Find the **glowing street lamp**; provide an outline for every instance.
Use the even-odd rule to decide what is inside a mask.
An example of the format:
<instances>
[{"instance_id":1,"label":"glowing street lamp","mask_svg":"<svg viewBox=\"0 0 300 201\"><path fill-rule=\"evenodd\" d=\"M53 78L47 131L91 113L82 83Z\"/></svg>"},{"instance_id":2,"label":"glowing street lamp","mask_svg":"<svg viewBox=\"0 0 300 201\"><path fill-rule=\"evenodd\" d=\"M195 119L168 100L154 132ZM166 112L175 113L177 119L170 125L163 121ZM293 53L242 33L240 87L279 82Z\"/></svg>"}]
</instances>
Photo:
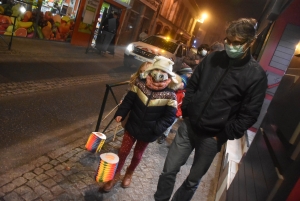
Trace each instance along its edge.
<instances>
[{"instance_id":1,"label":"glowing street lamp","mask_svg":"<svg viewBox=\"0 0 300 201\"><path fill-rule=\"evenodd\" d=\"M206 13L203 13L201 16L201 18L197 20L198 22L203 23L206 18L208 17Z\"/></svg>"}]
</instances>

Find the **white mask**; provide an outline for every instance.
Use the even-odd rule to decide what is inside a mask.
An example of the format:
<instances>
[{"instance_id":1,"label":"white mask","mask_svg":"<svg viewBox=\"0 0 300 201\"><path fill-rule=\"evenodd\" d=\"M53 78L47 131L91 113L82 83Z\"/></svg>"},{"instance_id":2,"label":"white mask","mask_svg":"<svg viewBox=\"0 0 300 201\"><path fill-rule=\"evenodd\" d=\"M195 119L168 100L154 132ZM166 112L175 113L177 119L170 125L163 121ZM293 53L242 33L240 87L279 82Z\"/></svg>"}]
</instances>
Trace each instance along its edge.
<instances>
[{"instance_id":1,"label":"white mask","mask_svg":"<svg viewBox=\"0 0 300 201\"><path fill-rule=\"evenodd\" d=\"M206 56L207 54L207 50L203 49L202 51L201 49L201 54L202 56Z\"/></svg>"},{"instance_id":2,"label":"white mask","mask_svg":"<svg viewBox=\"0 0 300 201\"><path fill-rule=\"evenodd\" d=\"M156 82L160 82L164 81L168 79L168 74L162 71L158 70L154 70L150 73L151 75L151 76L155 81Z\"/></svg>"}]
</instances>

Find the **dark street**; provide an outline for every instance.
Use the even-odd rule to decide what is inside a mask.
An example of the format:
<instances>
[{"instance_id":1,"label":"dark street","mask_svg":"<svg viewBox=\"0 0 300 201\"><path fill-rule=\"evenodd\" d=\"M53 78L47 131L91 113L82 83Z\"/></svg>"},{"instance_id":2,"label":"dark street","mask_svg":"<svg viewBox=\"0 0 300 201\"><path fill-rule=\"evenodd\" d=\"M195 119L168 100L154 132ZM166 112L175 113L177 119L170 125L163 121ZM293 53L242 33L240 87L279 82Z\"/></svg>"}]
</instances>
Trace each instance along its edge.
<instances>
[{"instance_id":1,"label":"dark street","mask_svg":"<svg viewBox=\"0 0 300 201\"><path fill-rule=\"evenodd\" d=\"M114 59L111 55L100 56L95 52L85 54L85 48L79 47L72 47L63 43L58 43L54 46L50 46L42 47L48 44L46 41L36 41L36 46L42 48L29 48L33 46L31 41L16 38L11 52L5 51L1 53L10 53L0 58L1 66L0 70L1 78L0 88L1 94L0 104L1 140L0 144L1 148L1 152L0 159L2 162L0 173L1 174L10 169L21 165L38 156L63 145L67 142L74 141L80 137L87 136L95 128L103 98L106 84L121 82L127 80L135 69L126 69L122 67L122 55L115 55ZM122 86L114 88L115 96L120 99L125 92L126 86ZM111 95L107 104L107 110L115 106ZM106 126L103 121L103 126Z\"/></svg>"}]
</instances>

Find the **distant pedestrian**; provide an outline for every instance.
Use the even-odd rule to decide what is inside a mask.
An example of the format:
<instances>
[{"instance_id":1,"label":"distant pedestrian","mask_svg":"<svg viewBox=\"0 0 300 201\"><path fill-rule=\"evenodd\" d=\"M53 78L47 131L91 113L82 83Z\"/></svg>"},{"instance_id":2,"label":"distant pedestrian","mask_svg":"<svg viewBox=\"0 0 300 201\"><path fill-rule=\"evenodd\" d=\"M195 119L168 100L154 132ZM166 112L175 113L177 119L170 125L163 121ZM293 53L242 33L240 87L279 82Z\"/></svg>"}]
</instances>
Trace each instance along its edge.
<instances>
[{"instance_id":1,"label":"distant pedestrian","mask_svg":"<svg viewBox=\"0 0 300 201\"><path fill-rule=\"evenodd\" d=\"M211 53L215 51L220 51L224 50L224 44L217 41L213 43L210 47L210 52L208 53Z\"/></svg>"},{"instance_id":2,"label":"distant pedestrian","mask_svg":"<svg viewBox=\"0 0 300 201\"><path fill-rule=\"evenodd\" d=\"M184 57L183 61L183 65L186 65L190 67L194 70L205 56L206 56L209 51L209 45L207 44L202 44L198 47L196 55L193 51L189 51L188 55Z\"/></svg>"},{"instance_id":3,"label":"distant pedestrian","mask_svg":"<svg viewBox=\"0 0 300 201\"><path fill-rule=\"evenodd\" d=\"M142 41L148 37L148 29L145 30L141 33L139 35L139 40Z\"/></svg>"},{"instance_id":4,"label":"distant pedestrian","mask_svg":"<svg viewBox=\"0 0 300 201\"><path fill-rule=\"evenodd\" d=\"M135 142L134 153L130 164L127 168L126 173L123 179L121 186L125 188L129 187L135 169L141 161L144 152L149 143L154 141L174 122L177 106L176 95L174 91L168 87L171 82L172 81L176 83L175 75L172 71L172 66L174 63L169 59L161 56L157 56L154 63L145 71L146 79L137 78L134 84L123 100L115 115L115 120L120 123L127 115L130 112L128 120L125 126L125 130L121 147L118 154L119 158L119 162L114 179L106 183L103 188L104 192L109 192L120 179L120 174L126 159L132 148Z\"/></svg>"},{"instance_id":5,"label":"distant pedestrian","mask_svg":"<svg viewBox=\"0 0 300 201\"><path fill-rule=\"evenodd\" d=\"M188 83L182 106L182 114L184 121L179 127L175 138L172 143L165 161L164 167L159 179L156 192L154 195L155 201L166 201L170 199L173 191L177 173L179 172L181 166L185 164L194 149L195 154L189 175L175 193L171 201L187 201L191 200L202 178L209 168L215 156L220 150L222 145L228 140L232 140L241 138L246 130L250 128L257 120L264 100L267 87L267 77L265 72L259 64L252 58L250 49L256 37L256 29L255 31L256 20L243 18L231 22L226 30L226 37L224 41L226 51L216 51L207 55L194 71L191 78Z\"/></svg>"}]
</instances>

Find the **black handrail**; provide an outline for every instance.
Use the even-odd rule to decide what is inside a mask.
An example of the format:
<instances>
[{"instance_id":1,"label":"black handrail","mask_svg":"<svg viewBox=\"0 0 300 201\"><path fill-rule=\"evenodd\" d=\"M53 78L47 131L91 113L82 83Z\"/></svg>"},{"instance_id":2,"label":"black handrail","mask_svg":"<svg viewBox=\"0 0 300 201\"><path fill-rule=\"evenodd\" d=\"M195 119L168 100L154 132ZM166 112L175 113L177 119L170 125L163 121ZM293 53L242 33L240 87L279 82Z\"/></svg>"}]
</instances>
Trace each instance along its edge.
<instances>
[{"instance_id":1,"label":"black handrail","mask_svg":"<svg viewBox=\"0 0 300 201\"><path fill-rule=\"evenodd\" d=\"M103 115L106 104L108 97L110 91L116 103L117 106L118 104L118 102L113 92L112 88L124 85L128 85L129 83L129 81L123 81L125 82L121 82L112 84L106 84L106 89L104 97L102 103L98 118L95 130L96 133L97 131L98 133L99 129ZM108 127L109 127L113 120L113 117L103 131L104 133Z\"/></svg>"}]
</instances>

